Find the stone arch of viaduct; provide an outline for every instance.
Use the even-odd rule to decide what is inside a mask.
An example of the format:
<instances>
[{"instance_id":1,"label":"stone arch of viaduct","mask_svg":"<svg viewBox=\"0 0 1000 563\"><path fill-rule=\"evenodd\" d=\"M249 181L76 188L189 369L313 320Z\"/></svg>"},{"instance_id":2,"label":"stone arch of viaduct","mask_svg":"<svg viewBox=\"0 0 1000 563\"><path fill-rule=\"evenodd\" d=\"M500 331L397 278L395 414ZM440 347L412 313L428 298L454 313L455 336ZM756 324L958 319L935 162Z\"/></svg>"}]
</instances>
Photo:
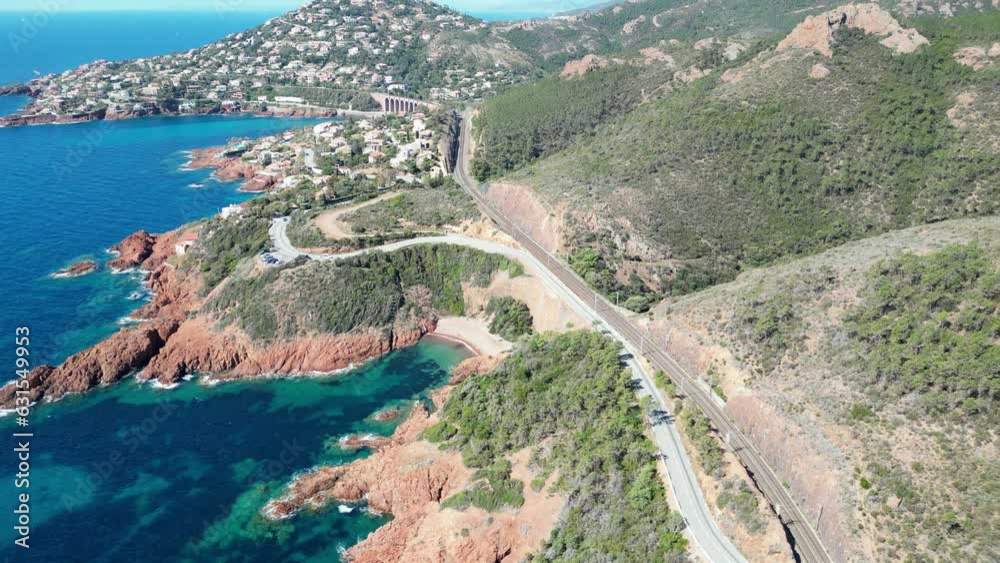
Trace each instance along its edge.
<instances>
[{"instance_id":1,"label":"stone arch of viaduct","mask_svg":"<svg viewBox=\"0 0 1000 563\"><path fill-rule=\"evenodd\" d=\"M406 114L424 110L425 109L436 109L439 105L410 98L377 93L371 93L372 97L379 103L383 112L397 114Z\"/></svg>"}]
</instances>

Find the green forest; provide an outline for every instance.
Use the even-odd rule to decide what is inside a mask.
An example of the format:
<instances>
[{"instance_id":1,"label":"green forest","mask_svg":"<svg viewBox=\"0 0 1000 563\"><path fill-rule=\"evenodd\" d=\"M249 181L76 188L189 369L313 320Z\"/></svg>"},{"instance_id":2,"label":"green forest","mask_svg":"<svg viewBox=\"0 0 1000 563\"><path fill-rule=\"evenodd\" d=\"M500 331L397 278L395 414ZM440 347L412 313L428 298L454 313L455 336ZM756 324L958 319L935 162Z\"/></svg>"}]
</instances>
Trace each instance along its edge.
<instances>
[{"instance_id":1,"label":"green forest","mask_svg":"<svg viewBox=\"0 0 1000 563\"><path fill-rule=\"evenodd\" d=\"M962 136L946 115L960 91L996 92L1000 87L1000 70L973 71L952 58L961 41L998 40L1000 11L975 16L916 21L934 42L912 54L898 55L857 30L838 31L828 85L807 78L810 62L792 60L758 72L763 74L735 85L722 83L718 71L688 86L667 91L627 110L633 99L592 73L596 101L620 108L620 115L577 113L575 92L587 79L555 80L536 86L515 88L492 101L485 108L476 170L483 176L502 174L505 181L533 186L548 202L573 201L573 210L590 211L601 217L625 217L631 225L630 234L676 264L652 266L661 293L678 295L732 279L742 270L816 252L854 240L921 223L1000 212L1000 157L972 132ZM595 231L570 236L572 244L590 246L614 271L628 255L616 240L614 224L600 224ZM621 289L610 283L595 283L610 298ZM734 68L747 62L739 59L727 65ZM627 90L631 84L623 79L616 84ZM997 24L990 33L983 21Z\"/></svg>"},{"instance_id":2,"label":"green forest","mask_svg":"<svg viewBox=\"0 0 1000 563\"><path fill-rule=\"evenodd\" d=\"M972 416L984 416L995 425L1000 409L1000 348L997 344L1000 329L1000 262L976 244L951 246L927 256L909 254L880 264L870 273L870 283L863 295L863 302L849 314L849 327L853 336L864 348L863 369L869 380L864 382L893 400L916 393L927 412L942 415L957 411Z\"/></svg>"},{"instance_id":3,"label":"green forest","mask_svg":"<svg viewBox=\"0 0 1000 563\"><path fill-rule=\"evenodd\" d=\"M470 378L454 390L443 408L440 422L425 435L442 443L442 447L459 450L466 464L480 469L476 486L449 504L491 507L518 506L520 482L510 480L506 455L546 442L546 448L535 448L531 460L541 482L558 471L554 491L567 496L566 510L546 546L535 556L534 561L680 562L686 560L686 541L681 533L685 525L680 515L668 509L665 490L657 472L654 446L645 438L641 410L620 357L621 345L598 333L580 331L557 335L536 335L521 343L496 371Z\"/></svg>"},{"instance_id":4,"label":"green forest","mask_svg":"<svg viewBox=\"0 0 1000 563\"><path fill-rule=\"evenodd\" d=\"M221 314L223 324L236 324L255 340L266 341L323 333L342 334L361 329L391 327L397 321L431 317L436 311L450 316L464 313L463 282L478 287L486 285L496 271L504 270L519 276L520 266L502 257L467 248L448 245L421 245L387 253L376 252L338 262L310 262L305 259L255 275L233 277L205 307Z\"/></svg>"},{"instance_id":5,"label":"green forest","mask_svg":"<svg viewBox=\"0 0 1000 563\"><path fill-rule=\"evenodd\" d=\"M629 65L615 65L609 68L593 70L582 77L569 79L551 76L511 90L505 95L491 99L482 106L473 126L482 134L471 172L481 180L506 173L567 147L580 136L591 134L598 125L634 109L641 101L641 78L638 69Z\"/></svg>"}]
</instances>

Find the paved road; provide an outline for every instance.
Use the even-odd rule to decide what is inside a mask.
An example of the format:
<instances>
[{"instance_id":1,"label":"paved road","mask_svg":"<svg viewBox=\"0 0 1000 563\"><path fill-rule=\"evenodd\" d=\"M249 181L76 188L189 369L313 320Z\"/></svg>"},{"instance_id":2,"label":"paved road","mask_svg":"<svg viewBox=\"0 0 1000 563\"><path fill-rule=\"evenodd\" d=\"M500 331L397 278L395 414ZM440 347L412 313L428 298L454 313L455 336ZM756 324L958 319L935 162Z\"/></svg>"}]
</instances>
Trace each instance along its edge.
<instances>
[{"instance_id":1,"label":"paved road","mask_svg":"<svg viewBox=\"0 0 1000 563\"><path fill-rule=\"evenodd\" d=\"M627 341L621 339L629 352L627 362L633 373L633 378L640 390L639 395L652 395L665 415L652 429L654 440L667 470L672 492L687 523L690 536L694 541L694 545L708 561L716 563L742 563L746 560L719 529L708 508L690 461L685 452L665 399L653 383L651 375L642 368ZM316 254L303 252L291 245L286 233L288 218L274 219L269 232L275 249L271 254L288 262L302 255L321 262L348 258L376 251L389 252L411 246L426 244L454 244L502 255L522 263L530 274L537 276L547 287L569 304L584 318L601 324L601 318L591 302L586 302L568 288L537 258L524 250L460 235L427 236L400 241L369 249L333 254Z\"/></svg>"},{"instance_id":2,"label":"paved road","mask_svg":"<svg viewBox=\"0 0 1000 563\"><path fill-rule=\"evenodd\" d=\"M664 370L682 393L697 404L724 438L729 447L740 459L794 538L796 551L805 562L827 563L832 560L810 522L816 519L817 514L807 518L783 484L751 442L728 416L714 394L707 390L666 352L652 343L647 332L622 314L605 299L580 280L569 268L539 245L518 226L492 205L468 172L469 122L468 113L463 118L458 165L455 172L456 179L472 196L480 207L494 222L540 262L582 302L593 304L599 317L629 349L638 350L655 368ZM697 534L704 535L702 531L696 530ZM709 553L714 561L716 555ZM666 404L660 400L661 408Z\"/></svg>"}]
</instances>

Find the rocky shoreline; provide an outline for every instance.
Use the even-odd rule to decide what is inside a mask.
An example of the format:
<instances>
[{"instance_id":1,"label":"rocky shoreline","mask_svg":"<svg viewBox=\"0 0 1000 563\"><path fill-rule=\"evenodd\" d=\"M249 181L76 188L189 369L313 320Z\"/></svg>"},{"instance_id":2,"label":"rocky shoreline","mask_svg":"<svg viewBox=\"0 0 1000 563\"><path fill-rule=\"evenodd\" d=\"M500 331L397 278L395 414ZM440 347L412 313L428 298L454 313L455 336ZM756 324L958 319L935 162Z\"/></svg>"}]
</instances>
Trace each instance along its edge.
<instances>
[{"instance_id":1,"label":"rocky shoreline","mask_svg":"<svg viewBox=\"0 0 1000 563\"><path fill-rule=\"evenodd\" d=\"M266 344L255 343L238 329L214 330L217 319L199 312L203 300L199 293L201 281L197 275L180 271L167 261L176 254L175 247L178 241L193 234L195 229L182 228L159 236L140 230L109 249L116 257L107 263L115 271L145 271L144 283L153 296L152 300L131 313L130 317L141 320L139 324L123 328L103 341L70 357L59 366L43 365L34 368L29 376L31 401L52 401L115 383L132 374L140 381L154 381L163 386L178 384L189 373L211 374L214 380L225 381L256 377L338 372L415 343L436 328L436 319L430 318L411 323L399 323L388 330L376 330L340 335L320 335ZM0 389L0 408L12 408L17 390L12 382Z\"/></svg>"},{"instance_id":2,"label":"rocky shoreline","mask_svg":"<svg viewBox=\"0 0 1000 563\"><path fill-rule=\"evenodd\" d=\"M166 109L157 104L142 104L141 108L119 109L105 107L91 111L61 114L39 111L35 101L31 101L15 113L7 116L0 116L0 127L14 127L49 124L69 124L105 120L122 120L153 116L214 115L229 114L268 117L315 117L319 118L345 116L368 117L382 112L360 112L338 108L296 107L292 108L280 107L229 110L219 106L200 108L183 112ZM25 96L36 99L40 92L24 84L0 85L0 96Z\"/></svg>"},{"instance_id":3,"label":"rocky shoreline","mask_svg":"<svg viewBox=\"0 0 1000 563\"><path fill-rule=\"evenodd\" d=\"M564 504L563 497L542 491L535 491L526 485L533 473L527 468L528 450L513 457L516 476L525 482L525 504L520 508L491 513L472 507L465 510L443 509L440 502L466 487L474 472L465 466L458 452L443 450L421 438L422 432L438 422L438 414L455 385L450 384L432 393L434 412L417 401L410 415L389 438L382 437L370 446L377 450L370 456L345 465L318 467L293 479L282 496L269 502L260 512L263 517L276 520L288 518L303 510L317 510L332 503L366 502L369 511L393 515L392 521L380 527L346 552L346 558L355 563L379 563L413 561L483 561L520 560L541 547L555 525Z\"/></svg>"},{"instance_id":4,"label":"rocky shoreline","mask_svg":"<svg viewBox=\"0 0 1000 563\"><path fill-rule=\"evenodd\" d=\"M239 189L244 192L257 193L266 192L275 186L278 180L275 176L261 174L263 166L256 162L249 162L236 157L223 156L224 146L190 150L191 160L185 165L186 169L214 169L212 176L221 181L230 181L243 180L244 182Z\"/></svg>"},{"instance_id":5,"label":"rocky shoreline","mask_svg":"<svg viewBox=\"0 0 1000 563\"><path fill-rule=\"evenodd\" d=\"M67 267L54 272L51 277L58 279L70 278L83 276L92 273L100 268L100 266L96 261L90 260L83 260L78 262L74 263Z\"/></svg>"}]
</instances>

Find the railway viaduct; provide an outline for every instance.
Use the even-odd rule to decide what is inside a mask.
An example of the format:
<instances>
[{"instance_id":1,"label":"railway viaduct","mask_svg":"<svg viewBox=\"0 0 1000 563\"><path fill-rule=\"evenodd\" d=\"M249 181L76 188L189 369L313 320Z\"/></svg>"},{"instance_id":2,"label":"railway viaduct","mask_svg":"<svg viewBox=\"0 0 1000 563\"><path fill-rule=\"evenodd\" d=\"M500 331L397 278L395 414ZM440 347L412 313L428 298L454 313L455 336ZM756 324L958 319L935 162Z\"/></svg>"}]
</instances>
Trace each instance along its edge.
<instances>
[{"instance_id":1,"label":"railway viaduct","mask_svg":"<svg viewBox=\"0 0 1000 563\"><path fill-rule=\"evenodd\" d=\"M402 114L411 113L427 109L437 109L440 105L424 101L409 98L380 93L372 93L371 95L375 101L379 103L383 112L397 114Z\"/></svg>"}]
</instances>

